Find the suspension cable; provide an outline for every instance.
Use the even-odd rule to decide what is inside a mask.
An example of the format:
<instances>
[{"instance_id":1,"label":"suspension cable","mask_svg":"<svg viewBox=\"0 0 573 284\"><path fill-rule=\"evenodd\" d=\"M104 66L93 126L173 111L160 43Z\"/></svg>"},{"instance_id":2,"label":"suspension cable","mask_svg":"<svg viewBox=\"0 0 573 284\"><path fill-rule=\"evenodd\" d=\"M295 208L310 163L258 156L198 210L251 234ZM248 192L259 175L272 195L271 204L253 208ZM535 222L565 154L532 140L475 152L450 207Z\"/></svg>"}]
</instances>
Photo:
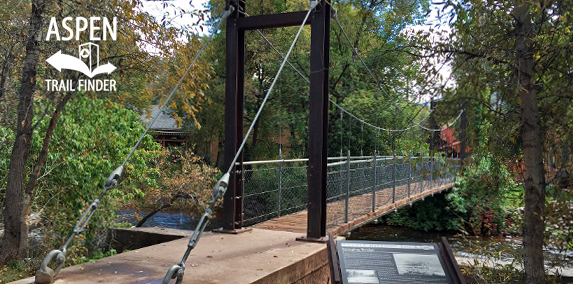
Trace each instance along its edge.
<instances>
[{"instance_id":1,"label":"suspension cable","mask_svg":"<svg viewBox=\"0 0 573 284\"><path fill-rule=\"evenodd\" d=\"M309 3L310 7L290 47L286 55L283 60L277 73L263 101L244 138L242 142L226 173L230 174L232 169L235 165L235 163L243 149L245 144L247 140L267 101L276 83L276 82L282 71L302 31L310 14L318 4L318 1L314 0Z\"/></svg>"},{"instance_id":2,"label":"suspension cable","mask_svg":"<svg viewBox=\"0 0 573 284\"><path fill-rule=\"evenodd\" d=\"M364 121L345 109L329 97L329 101L332 103L342 111L348 114L358 120L376 129L381 130L392 132L401 132L406 131L416 126L420 127L425 130L437 132L443 129L431 129L424 126L420 124L427 119L434 110L430 110L428 114L418 122L411 126L403 129L389 129L373 125ZM283 59L285 59L284 55L279 51L276 48L264 35L260 30L256 30L259 34L279 56ZM308 83L310 83L310 80L288 60L286 60L290 67L296 72ZM454 122L450 123L448 127L454 124L457 119L461 116L462 110ZM383 93L386 91L382 89ZM381 90L378 87L377 90Z\"/></svg>"},{"instance_id":3,"label":"suspension cable","mask_svg":"<svg viewBox=\"0 0 573 284\"><path fill-rule=\"evenodd\" d=\"M197 53L192 62L186 70L164 103L160 108L158 113L148 126L121 165L113 171L104 183L103 190L100 194L87 209L75 226L71 234L61 249L52 250L46 257L41 264L39 269L36 273L36 283L49 283L53 282L53 278L58 274L65 263L65 254L67 248L75 236L83 230L95 212L100 201L106 193L108 191L116 186L123 171L124 167L140 144L143 139L173 96L187 75L195 65L196 62L211 40L223 21L231 14L234 9L232 6L224 11L219 22L215 27L215 31L211 33ZM55 261L57 266L54 270L48 267L48 263Z\"/></svg>"},{"instance_id":4,"label":"suspension cable","mask_svg":"<svg viewBox=\"0 0 573 284\"><path fill-rule=\"evenodd\" d=\"M368 67L363 59L358 52L357 48L353 46L353 45L348 36L346 32L339 21L337 16L337 12L334 13L334 18L336 22L343 34L349 45L351 46L353 55L354 56L358 57L362 64L376 83L378 89L382 90L388 100L413 124L416 125L425 130L430 131L441 131L441 129L431 129L424 126L416 122L402 110L399 106L389 95L382 87L380 83L374 74L369 67ZM460 111L460 115L464 111Z\"/></svg>"}]
</instances>

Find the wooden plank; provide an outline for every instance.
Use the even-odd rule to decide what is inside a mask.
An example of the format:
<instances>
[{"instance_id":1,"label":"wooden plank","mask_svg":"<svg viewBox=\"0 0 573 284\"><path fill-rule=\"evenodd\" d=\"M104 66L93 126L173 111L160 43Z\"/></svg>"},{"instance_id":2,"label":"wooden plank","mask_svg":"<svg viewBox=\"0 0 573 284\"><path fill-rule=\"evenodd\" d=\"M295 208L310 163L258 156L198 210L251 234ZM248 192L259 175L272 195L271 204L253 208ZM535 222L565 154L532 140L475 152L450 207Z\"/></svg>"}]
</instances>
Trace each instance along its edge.
<instances>
[{"instance_id":1,"label":"wooden plank","mask_svg":"<svg viewBox=\"0 0 573 284\"><path fill-rule=\"evenodd\" d=\"M407 198L407 185L397 187L397 194L406 196L395 203L387 203L378 207L375 212L371 212L371 202L372 194L370 193L359 196L352 197L349 203L353 205L349 209L357 211L359 207L365 210L363 214L351 219L350 222L338 224L332 222L327 224L327 231L334 235L350 230L390 212L401 206L406 206L411 202L433 195L453 186L455 184L451 183L440 187L420 193L412 194L410 198ZM305 233L307 228L307 211L300 212L267 221L254 225L254 228L278 231ZM343 219L345 200L334 202L328 204L327 213L331 218L336 214L341 214ZM391 200L392 187L384 190L378 191L376 195L377 202L389 197L387 201Z\"/></svg>"}]
</instances>

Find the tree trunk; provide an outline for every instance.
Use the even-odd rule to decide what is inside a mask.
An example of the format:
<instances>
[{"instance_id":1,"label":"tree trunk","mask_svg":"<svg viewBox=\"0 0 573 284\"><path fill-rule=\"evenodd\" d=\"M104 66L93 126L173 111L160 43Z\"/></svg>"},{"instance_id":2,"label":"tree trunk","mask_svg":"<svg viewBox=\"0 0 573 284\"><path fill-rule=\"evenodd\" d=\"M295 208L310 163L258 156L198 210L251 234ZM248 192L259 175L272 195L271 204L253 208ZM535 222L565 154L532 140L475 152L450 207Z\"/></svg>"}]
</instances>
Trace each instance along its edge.
<instances>
[{"instance_id":1,"label":"tree trunk","mask_svg":"<svg viewBox=\"0 0 573 284\"><path fill-rule=\"evenodd\" d=\"M516 0L514 13L516 21L516 39L515 48L518 67L518 94L521 100L521 133L523 141L525 170L524 179L525 199L523 235L524 259L525 283L545 283L543 249L543 239L545 215L545 184L542 151L542 140L539 111L534 83L535 79L533 53L530 43L532 39L532 23L527 0Z\"/></svg>"},{"instance_id":2,"label":"tree trunk","mask_svg":"<svg viewBox=\"0 0 573 284\"><path fill-rule=\"evenodd\" d=\"M13 50L16 46L12 46L8 47L8 50L5 61L0 74L0 101L2 100L5 94L7 89L7 85L11 75L14 58L19 52L22 46L20 45L21 46L17 48L15 52Z\"/></svg>"},{"instance_id":3,"label":"tree trunk","mask_svg":"<svg viewBox=\"0 0 573 284\"><path fill-rule=\"evenodd\" d=\"M29 37L26 47L26 54L19 93L18 115L16 137L12 151L9 168L7 185L6 189L4 217L5 231L2 248L0 250L0 266L15 258L24 258L26 254L28 245L27 232L27 210L24 210L22 197L24 193L25 167L29 155L32 142L33 100L36 82L37 69L39 58L39 46L41 38L42 26L45 4L43 0L38 0L32 2L32 9L30 19Z\"/></svg>"},{"instance_id":4,"label":"tree trunk","mask_svg":"<svg viewBox=\"0 0 573 284\"><path fill-rule=\"evenodd\" d=\"M57 106L51 118L43 140L43 145L37 160L31 173L26 188L24 198L23 206L25 211L28 211L31 204L32 194L35 187L42 168L46 160L49 150L49 146L58 120L64 107L71 98L73 96L73 92L68 92L62 99Z\"/></svg>"}]
</instances>

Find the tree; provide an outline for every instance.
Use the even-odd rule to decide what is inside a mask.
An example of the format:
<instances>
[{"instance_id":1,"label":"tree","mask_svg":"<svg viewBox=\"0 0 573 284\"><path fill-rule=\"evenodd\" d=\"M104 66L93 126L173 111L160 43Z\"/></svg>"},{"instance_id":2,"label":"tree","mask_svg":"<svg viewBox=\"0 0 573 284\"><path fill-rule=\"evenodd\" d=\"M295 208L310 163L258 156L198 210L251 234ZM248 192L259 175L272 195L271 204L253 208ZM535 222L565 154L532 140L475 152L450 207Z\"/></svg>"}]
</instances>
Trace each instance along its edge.
<instances>
[{"instance_id":1,"label":"tree","mask_svg":"<svg viewBox=\"0 0 573 284\"><path fill-rule=\"evenodd\" d=\"M527 1L516 0L514 13L516 24L516 31L515 48L518 77L517 91L521 102L521 116L520 120L523 143L523 155L525 163L525 177L524 181L525 197L525 202L523 234L525 283L543 283L545 279L545 271L543 257L543 237L545 225L545 181L543 161L541 127L536 88L534 87L536 78L533 56L534 52L531 44L534 34L529 5Z\"/></svg>"},{"instance_id":2,"label":"tree","mask_svg":"<svg viewBox=\"0 0 573 284\"><path fill-rule=\"evenodd\" d=\"M0 251L0 264L4 264L13 258L24 258L28 244L27 220L32 196L32 192L25 187L25 166L30 153L32 142L32 120L34 116L33 99L35 90L37 70L40 53L40 44L45 10L47 4L45 0L32 1L32 6L24 66L19 95L17 128L10 161L6 193L4 217L5 227L5 233L2 247Z\"/></svg>"},{"instance_id":3,"label":"tree","mask_svg":"<svg viewBox=\"0 0 573 284\"><path fill-rule=\"evenodd\" d=\"M77 93L72 91L60 92L50 92L45 89L42 78L63 79L70 79L75 82L83 76L76 72L66 71L60 72L48 66L44 59L60 50L71 55L77 47L65 41L45 41L41 36L47 19L54 17L60 20L68 16L81 16L87 18L94 15L111 19L117 17L119 23L125 25L124 30L119 27L118 40L113 42L100 42L100 60L114 64L119 70L109 75L118 82L119 90L115 93L99 93L98 97L106 97L122 102L124 106L133 108L146 107L151 103L157 101L151 92L144 92L142 96L139 90L165 79L149 75L168 68L158 63L162 61L153 56L153 52L158 52L160 56L170 56L184 49L186 42L178 39L180 35L190 31L166 26L165 22L161 22L138 10L139 1L122 1L118 0L98 1L86 1L79 5L74 1L33 0L30 5L25 1L20 1L10 8L10 13L18 13L15 17L10 16L2 19L3 31L0 35L3 43L7 43L7 54L3 59L3 68L0 75L0 82L2 91L18 88L17 118L10 129L14 129L15 133L7 177L4 218L5 218L5 233L0 254L0 265L12 259L23 258L27 247L27 220L37 182L42 173L49 152L52 136L58 126L58 121L67 104ZM173 109L182 108L190 119L199 108L193 105L200 100L193 100L183 105L174 105ZM26 54L23 61L16 55L19 49L17 38L12 38L14 34L24 34L23 38L26 43ZM182 93L183 97L198 93L197 89L205 87L189 84ZM36 135L42 136L41 146L35 153L31 152L32 142ZM23 66L19 85L15 83L17 78L11 70L12 66ZM50 122L42 133L35 132L40 121L44 121L44 117L48 117ZM208 67L200 62L195 68L195 72L203 73ZM13 102L1 102L11 97L4 92L0 102L8 106L17 105ZM179 74L188 66L174 66L175 72ZM30 14L28 23L20 20L26 12ZM199 10L180 13L189 13L201 16L204 11ZM84 42L89 40L89 33L83 33L80 38ZM38 98L47 98L43 104L37 104ZM188 36L188 40L199 41L196 36ZM12 109L8 109L7 119L11 116ZM28 33L24 33L26 24L29 24ZM34 120L36 112L42 114Z\"/></svg>"},{"instance_id":4,"label":"tree","mask_svg":"<svg viewBox=\"0 0 573 284\"><path fill-rule=\"evenodd\" d=\"M353 43L358 45L360 53L392 99L400 102L401 106L411 117L424 107L407 103L407 92L406 83L417 78L416 65L408 65L408 53L393 54L389 51L406 44L407 40L400 32L408 25L421 22L423 10L428 6L428 1L400 1L395 5L380 1L335 1L331 4L337 9L338 17ZM277 159L279 143L282 143L282 157L306 157L308 138L308 82L286 65L245 147L244 159ZM397 119L388 119L395 116L394 107L383 93L377 94L375 84L356 56L352 56L352 50L342 32L333 21L331 28L330 98L338 104L350 108L360 114L368 114L366 122L390 128L400 127L409 122L402 115ZM246 31L246 59L245 74L252 74L245 77L245 124L250 124L270 86L282 59L256 31ZM222 106L224 98L224 33L215 35L210 60L214 72L209 82L210 89L205 92L210 104L204 106L206 111L198 115L198 119L205 128L192 130L193 143L197 143L198 152L203 155L214 140L222 142ZM277 1L261 1L260 5L247 3L246 12L251 15L291 12L308 9L306 2L281 0ZM301 72L303 77L309 78L309 67L310 31L305 27L288 60ZM331 104L330 111L329 135L332 146L329 150L329 155L338 155L341 130L346 138L349 131L347 117L341 122L338 109ZM265 37L284 55L291 44L298 27L281 28L261 30ZM352 141L352 150L344 143L344 149L359 153L361 144L367 145L362 150L372 153L376 132L365 127L362 141ZM381 131L378 150L391 148L391 135ZM353 131L357 131L355 137L361 137L360 127L355 120ZM384 112L374 112L366 109L374 105ZM221 1L211 1L211 7L220 7ZM355 101L361 101L361 107L351 107ZM392 108L392 115L388 113L387 108ZM222 8L213 8L216 12ZM395 140L401 138L395 134Z\"/></svg>"},{"instance_id":5,"label":"tree","mask_svg":"<svg viewBox=\"0 0 573 284\"><path fill-rule=\"evenodd\" d=\"M43 216L42 224L51 230L45 230L46 238L45 242L52 249L61 245L68 236L85 209L102 190L102 179L109 174L109 169L115 167L124 160L145 129L141 123L137 112L125 108L107 99L100 99L90 96L84 95L73 98L65 108L52 137L52 141L42 174L38 179L37 189L34 193L34 203L31 208L37 212L41 212ZM98 210L93 216L81 246L90 249L98 245L98 235L114 224L115 209L135 198L141 198L146 194L145 188L157 186L158 171L149 161L160 155L160 145L152 140L151 135L146 135L127 165L121 180L121 185L109 191L98 206ZM37 135L33 139L32 152L37 157L43 138ZM45 118L39 122L37 132L42 134L49 126L51 119ZM36 104L40 105L48 102L37 100Z\"/></svg>"},{"instance_id":6,"label":"tree","mask_svg":"<svg viewBox=\"0 0 573 284\"><path fill-rule=\"evenodd\" d=\"M525 283L544 283L543 238L545 223L545 195L546 187L544 167L544 146L555 145L556 140L546 135L564 126L569 110L556 100L571 100L570 89L567 85L571 78L564 73L573 66L570 54L572 46L568 43L571 39L570 1L522 1L506 2L484 1L462 1L445 5L441 12L448 11L443 16L452 29L450 38L437 43L429 43L429 34L419 36L420 41L426 43L419 46L425 53L419 56L430 54L452 58L457 88L446 93L445 98L458 107L463 102L482 108L484 117L472 121L492 123L485 144L472 144L473 149L479 149L507 159L524 160L525 172L521 178L525 189L525 209L523 234ZM559 124L547 123L558 120Z\"/></svg>"}]
</instances>

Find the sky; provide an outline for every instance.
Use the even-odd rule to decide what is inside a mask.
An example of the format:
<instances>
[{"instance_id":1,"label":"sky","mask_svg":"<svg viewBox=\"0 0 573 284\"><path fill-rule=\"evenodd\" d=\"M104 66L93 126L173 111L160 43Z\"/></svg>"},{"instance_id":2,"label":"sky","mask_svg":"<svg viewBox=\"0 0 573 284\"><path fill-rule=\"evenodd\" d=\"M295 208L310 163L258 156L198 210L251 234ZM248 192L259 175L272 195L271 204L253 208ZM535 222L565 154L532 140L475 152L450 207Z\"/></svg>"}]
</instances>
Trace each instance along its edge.
<instances>
[{"instance_id":1,"label":"sky","mask_svg":"<svg viewBox=\"0 0 573 284\"><path fill-rule=\"evenodd\" d=\"M148 13L156 18L156 19L161 20L164 16L167 18L172 18L171 24L177 27L188 26L194 25L197 20L192 18L189 14L184 14L181 18L179 13L176 16L176 7L185 11L189 11L193 9L197 9L204 8L208 4L209 0L182 0L160 1L147 1L143 0L142 2L143 6L142 10Z\"/></svg>"},{"instance_id":2,"label":"sky","mask_svg":"<svg viewBox=\"0 0 573 284\"><path fill-rule=\"evenodd\" d=\"M410 31L421 31L429 33L431 29L438 32L447 37L451 34L451 30L447 23L442 22L440 23L438 16L438 11L442 7L432 4L430 13L424 25L415 25L407 27L405 30ZM450 64L445 62L444 58L439 58L438 57L430 59L436 67L441 78L433 78L436 80L442 85L446 85L448 87L455 87L455 82L452 76L451 78L452 68ZM426 103L431 100L431 96L427 95L423 95L414 101L421 103ZM433 33L430 37L432 41L437 42L443 41L437 33ZM439 96L434 99L442 98ZM442 24L438 27L435 25Z\"/></svg>"}]
</instances>

